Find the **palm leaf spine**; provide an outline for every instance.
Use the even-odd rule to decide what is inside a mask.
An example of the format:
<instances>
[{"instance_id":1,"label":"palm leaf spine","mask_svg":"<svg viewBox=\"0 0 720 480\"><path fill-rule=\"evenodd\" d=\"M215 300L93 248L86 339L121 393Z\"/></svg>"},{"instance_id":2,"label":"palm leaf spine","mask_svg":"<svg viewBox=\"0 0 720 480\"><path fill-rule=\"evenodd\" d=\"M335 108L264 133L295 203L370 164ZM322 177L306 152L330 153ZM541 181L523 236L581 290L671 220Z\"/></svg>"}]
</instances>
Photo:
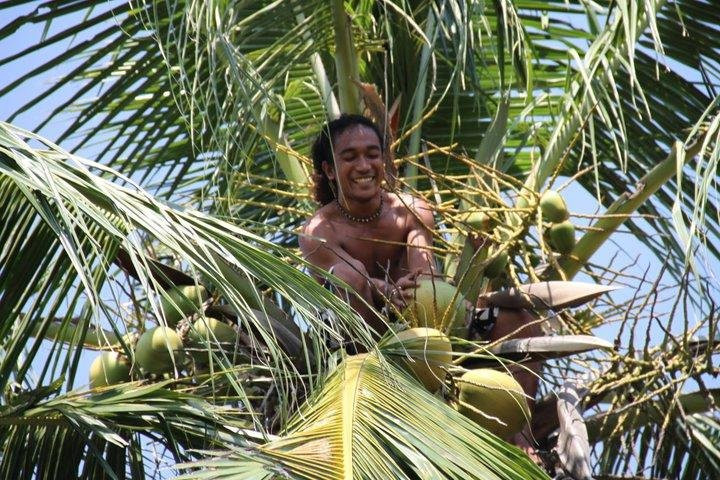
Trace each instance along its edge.
<instances>
[{"instance_id":1,"label":"palm leaf spine","mask_svg":"<svg viewBox=\"0 0 720 480\"><path fill-rule=\"evenodd\" d=\"M426 98L427 82L428 70L431 52L434 43L436 27L436 21L432 6L429 6L428 12L425 35L432 43L424 43L422 48L418 73L418 83L415 90L413 100L411 125L414 129L409 140L408 151L408 155L412 156L418 154L420 150L420 144L422 129L423 110ZM405 171L406 182L409 188L413 189L417 187L418 168L415 164L407 163Z\"/></svg>"},{"instance_id":2,"label":"palm leaf spine","mask_svg":"<svg viewBox=\"0 0 720 480\"><path fill-rule=\"evenodd\" d=\"M310 55L310 62L313 72L316 76L317 86L325 107L327 115L331 120L339 117L341 112L336 98L332 89L332 86L328 78L325 68L319 53L315 52ZM298 24L301 24L307 19L302 12L298 12L296 16ZM308 30L303 30L303 37L306 42L312 42L312 38Z\"/></svg>"},{"instance_id":3,"label":"palm leaf spine","mask_svg":"<svg viewBox=\"0 0 720 480\"><path fill-rule=\"evenodd\" d=\"M331 4L336 45L335 56L340 108L342 113L355 114L361 113L359 92L356 86L360 80L357 64L358 60L352 37L352 25L343 4L343 0L333 0Z\"/></svg>"},{"instance_id":4,"label":"palm leaf spine","mask_svg":"<svg viewBox=\"0 0 720 480\"><path fill-rule=\"evenodd\" d=\"M353 441L353 437L356 409L356 405L358 394L357 390L360 383L360 376L363 372L363 365L369 357L365 356L359 361L354 361L346 362L342 392L342 419L343 423L342 436L343 462L343 472L345 480L352 480L353 476L353 456L352 451Z\"/></svg>"},{"instance_id":5,"label":"palm leaf spine","mask_svg":"<svg viewBox=\"0 0 720 480\"><path fill-rule=\"evenodd\" d=\"M341 113L338 103L329 80L327 76L325 68L319 53L313 53L310 59L311 65L316 77L318 88L322 97L328 117L332 119L338 118Z\"/></svg>"},{"instance_id":6,"label":"palm leaf spine","mask_svg":"<svg viewBox=\"0 0 720 480\"><path fill-rule=\"evenodd\" d=\"M308 189L310 177L307 171L296 155L290 153L292 150L289 145L286 137L281 130L281 125L274 121L267 115L263 124L263 135L270 141L271 145L274 149L276 159L286 178L295 184L299 194L304 194L308 193Z\"/></svg>"}]
</instances>

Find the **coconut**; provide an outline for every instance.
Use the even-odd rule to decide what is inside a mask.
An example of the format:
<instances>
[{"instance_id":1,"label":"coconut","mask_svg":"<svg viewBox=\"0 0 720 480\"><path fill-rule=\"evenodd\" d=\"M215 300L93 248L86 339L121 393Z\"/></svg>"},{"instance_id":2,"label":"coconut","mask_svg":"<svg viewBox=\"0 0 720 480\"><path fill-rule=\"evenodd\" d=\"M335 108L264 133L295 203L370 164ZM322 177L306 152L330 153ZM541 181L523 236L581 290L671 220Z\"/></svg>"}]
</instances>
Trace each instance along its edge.
<instances>
[{"instance_id":1,"label":"coconut","mask_svg":"<svg viewBox=\"0 0 720 480\"><path fill-rule=\"evenodd\" d=\"M206 345L213 347L219 342L222 347L227 351L233 351L237 335L234 329L226 323L217 319L209 317L201 318L194 322L192 331L190 331L189 338L194 349L192 355L196 362L200 364L208 364L209 356Z\"/></svg>"},{"instance_id":2,"label":"coconut","mask_svg":"<svg viewBox=\"0 0 720 480\"><path fill-rule=\"evenodd\" d=\"M507 265L509 259L509 255L506 251L502 251L487 265L483 272L483 275L488 278L495 278L499 276L504 272Z\"/></svg>"},{"instance_id":3,"label":"coconut","mask_svg":"<svg viewBox=\"0 0 720 480\"><path fill-rule=\"evenodd\" d=\"M160 326L147 331L142 334L137 343L135 350L135 359L138 364L145 372L149 373L160 374L172 371L174 366L180 362L181 357L180 353L183 345L180 337L174 329L168 327Z\"/></svg>"},{"instance_id":4,"label":"coconut","mask_svg":"<svg viewBox=\"0 0 720 480\"><path fill-rule=\"evenodd\" d=\"M442 383L444 376L444 372L441 366L450 363L452 359L452 349L450 340L438 330L431 328L418 327L402 331L393 336L385 346L397 350L397 354L403 356L402 364L410 369L428 390L432 392L436 391ZM409 361L406 356L412 357Z\"/></svg>"},{"instance_id":5,"label":"coconut","mask_svg":"<svg viewBox=\"0 0 720 480\"><path fill-rule=\"evenodd\" d=\"M550 245L558 252L564 254L571 253L575 245L575 227L568 219L566 221L554 224L550 227L549 231Z\"/></svg>"},{"instance_id":6,"label":"coconut","mask_svg":"<svg viewBox=\"0 0 720 480\"><path fill-rule=\"evenodd\" d=\"M561 195L553 190L547 190L542 196L540 200L540 208L543 216L547 221L555 223L565 221L569 215L567 207Z\"/></svg>"},{"instance_id":7,"label":"coconut","mask_svg":"<svg viewBox=\"0 0 720 480\"><path fill-rule=\"evenodd\" d=\"M530 410L521 386L510 374L490 369L476 369L466 372L457 382L459 386L459 399L458 410L487 430L506 440L522 430L530 418Z\"/></svg>"},{"instance_id":8,"label":"coconut","mask_svg":"<svg viewBox=\"0 0 720 480\"><path fill-rule=\"evenodd\" d=\"M474 211L462 214L459 218L459 223L464 227L470 230L470 233L481 231L482 232L491 232L495 225L494 220L484 212Z\"/></svg>"},{"instance_id":9,"label":"coconut","mask_svg":"<svg viewBox=\"0 0 720 480\"><path fill-rule=\"evenodd\" d=\"M207 289L200 285L186 285L184 286L177 286L170 289L163 296L161 302L161 306L166 321L169 325L174 327L181 319L198 312L202 304L208 297Z\"/></svg>"},{"instance_id":10,"label":"coconut","mask_svg":"<svg viewBox=\"0 0 720 480\"><path fill-rule=\"evenodd\" d=\"M441 327L444 321L445 325L451 329L455 326L462 326L465 320L466 310L464 303L464 299L454 286L442 281L433 279L419 280L414 297L403 314L413 326L437 328Z\"/></svg>"},{"instance_id":11,"label":"coconut","mask_svg":"<svg viewBox=\"0 0 720 480\"><path fill-rule=\"evenodd\" d=\"M95 358L91 364L89 371L89 384L91 388L102 387L130 381L130 364L125 356L119 354L111 351L112 352L103 352Z\"/></svg>"}]
</instances>

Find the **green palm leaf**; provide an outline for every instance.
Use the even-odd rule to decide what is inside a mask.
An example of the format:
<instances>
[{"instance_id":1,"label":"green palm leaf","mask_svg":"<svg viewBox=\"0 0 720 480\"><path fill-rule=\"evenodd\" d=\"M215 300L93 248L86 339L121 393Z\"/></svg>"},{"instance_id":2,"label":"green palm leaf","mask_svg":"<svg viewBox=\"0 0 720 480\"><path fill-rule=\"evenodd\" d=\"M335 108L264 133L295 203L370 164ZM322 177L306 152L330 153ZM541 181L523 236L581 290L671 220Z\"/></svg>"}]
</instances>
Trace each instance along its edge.
<instances>
[{"instance_id":1,"label":"green palm leaf","mask_svg":"<svg viewBox=\"0 0 720 480\"><path fill-rule=\"evenodd\" d=\"M149 441L158 442L158 448L177 461L193 459L190 449L212 448L229 444L240 445L247 443L244 436L237 432L251 425L251 420L244 415L235 415L205 401L177 390L177 386L168 381L149 385L128 384L89 395L83 392L68 392L51 399L42 398L53 392L23 392L10 397L10 403L0 410L0 439L6 447L0 459L0 475L4 478L68 478L80 471L84 478L126 478L126 473L133 478L145 478L143 454L144 444Z\"/></svg>"},{"instance_id":2,"label":"green palm leaf","mask_svg":"<svg viewBox=\"0 0 720 480\"><path fill-rule=\"evenodd\" d=\"M186 466L208 468L198 474L187 474L181 478L268 478L281 472L291 478L323 479L330 478L455 478L512 479L548 478L518 450L485 431L426 391L401 370L380 360L375 353L347 357L288 425L287 431L278 438L244 451L236 451L212 461L199 462Z\"/></svg>"},{"instance_id":3,"label":"green palm leaf","mask_svg":"<svg viewBox=\"0 0 720 480\"><path fill-rule=\"evenodd\" d=\"M0 123L0 170L10 208L3 212L5 249L2 258L10 260L28 255L34 249L53 252L58 259L54 268L42 270L42 264L28 266L3 261L0 304L8 318L19 319L18 324L6 323L2 332L8 354L3 359L5 380L9 377L24 348L30 348L31 354L22 360L16 377L22 379L34 360L42 338L49 330L58 341L45 361L50 375L58 362L76 362L87 337L87 330L98 323L114 335L106 341L112 344L129 332L145 330L152 323L164 323L156 295L163 290L146 262L141 239L149 234L164 248L182 258L191 274L216 287L228 301L237 316L239 325L265 347L259 362L280 367L287 372L307 369L309 358L323 358L324 345L317 340L321 335L346 336L371 342L367 328L351 311L349 307L296 267L304 264L301 259L248 231L197 212L185 212L156 201L126 179L127 188L91 174L91 169L121 178L97 164L74 157L51 145L52 151L36 150L24 141L33 135ZM274 316L276 312L261 291L261 287L274 289L294 312L309 333L308 358L292 357L286 347L288 338L274 332L265 315ZM124 320L121 303L128 301L127 294L113 289L108 282L119 273L110 266L120 245L129 253L139 277L134 295L138 295L133 320ZM340 321L325 323L319 320L320 309L332 309ZM59 288L67 293L72 308L65 308L61 302L52 303ZM104 299L104 288L110 288L110 300ZM29 341L30 335L37 338L34 343ZM36 253L32 259L44 258Z\"/></svg>"}]
</instances>

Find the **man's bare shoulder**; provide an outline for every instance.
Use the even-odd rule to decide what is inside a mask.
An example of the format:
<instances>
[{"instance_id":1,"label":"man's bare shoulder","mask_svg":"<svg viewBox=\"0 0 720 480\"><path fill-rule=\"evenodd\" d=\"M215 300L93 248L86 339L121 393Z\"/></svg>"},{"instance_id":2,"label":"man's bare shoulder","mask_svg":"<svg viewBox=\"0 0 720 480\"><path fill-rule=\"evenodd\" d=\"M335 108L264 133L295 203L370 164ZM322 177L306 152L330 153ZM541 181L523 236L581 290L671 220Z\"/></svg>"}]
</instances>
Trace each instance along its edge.
<instances>
[{"instance_id":1,"label":"man's bare shoulder","mask_svg":"<svg viewBox=\"0 0 720 480\"><path fill-rule=\"evenodd\" d=\"M337 213L335 203L331 203L319 208L311 218L306 222L298 239L300 249L304 257L313 264L323 269L327 269L337 262L338 256L338 252L342 250L339 239L339 231L337 227Z\"/></svg>"},{"instance_id":2,"label":"man's bare shoulder","mask_svg":"<svg viewBox=\"0 0 720 480\"><path fill-rule=\"evenodd\" d=\"M405 208L412 217L419 217L422 222L426 224L433 219L433 212L427 201L423 198L402 192L389 194L393 206L401 207Z\"/></svg>"},{"instance_id":3,"label":"man's bare shoulder","mask_svg":"<svg viewBox=\"0 0 720 480\"><path fill-rule=\"evenodd\" d=\"M329 203L319 208L309 220L305 224L302 230L303 234L317 237L326 238L335 230L334 225L337 219L337 209L334 203Z\"/></svg>"},{"instance_id":4,"label":"man's bare shoulder","mask_svg":"<svg viewBox=\"0 0 720 480\"><path fill-rule=\"evenodd\" d=\"M425 199L403 192L394 192L387 194L390 200L393 205L402 205L408 208L417 209L421 208L425 209L429 209L429 205Z\"/></svg>"}]
</instances>

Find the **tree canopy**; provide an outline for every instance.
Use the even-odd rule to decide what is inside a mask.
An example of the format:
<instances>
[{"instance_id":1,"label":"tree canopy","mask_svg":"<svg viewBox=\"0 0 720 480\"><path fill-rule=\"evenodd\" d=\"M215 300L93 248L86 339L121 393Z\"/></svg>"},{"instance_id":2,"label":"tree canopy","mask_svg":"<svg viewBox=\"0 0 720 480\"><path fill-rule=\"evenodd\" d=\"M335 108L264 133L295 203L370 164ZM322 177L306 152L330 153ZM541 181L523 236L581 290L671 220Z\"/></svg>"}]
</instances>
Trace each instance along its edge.
<instances>
[{"instance_id":1,"label":"tree canopy","mask_svg":"<svg viewBox=\"0 0 720 480\"><path fill-rule=\"evenodd\" d=\"M0 126L0 470L3 478L155 478L172 472L200 478L546 478L519 450L481 429L401 370L352 308L313 279L297 248L298 229L312 213L310 144L324 122L342 112L365 112L393 134L388 185L428 199L435 215L434 250L442 270L467 299L538 281L581 279L603 285L624 285L625 295L604 296L582 307L539 311L550 336L597 334L615 342L613 348L547 360L532 429L543 450L556 449L558 391L568 381L578 384L596 478L708 478L720 471L717 374L717 282L713 270L720 258L717 178L720 11L705 0L657 1L339 1L31 1L1 2L0 46L42 24L40 38L26 38L20 50L0 52L0 101L23 99ZM86 374L91 352L113 351L133 362L139 335L168 322L175 285L203 285L210 292L200 315L223 317L238 336L233 348L218 349L218 337L189 341L194 328L186 321L178 327L187 348L164 377L133 373L131 382L89 389ZM568 203L578 239L561 255L538 206L546 190L583 192L595 202L592 208ZM465 355L487 363L488 345L455 338L458 353L448 373L462 372ZM623 242L630 235L647 249L657 267L651 275L638 271ZM371 352L354 357L328 348L328 340L350 336ZM483 214L492 226L477 252L471 240L479 232L470 215ZM27 87L57 68L63 72L41 91ZM505 254L510 259L497 277L488 276L488 266ZM611 239L618 255L594 257Z\"/></svg>"}]
</instances>

